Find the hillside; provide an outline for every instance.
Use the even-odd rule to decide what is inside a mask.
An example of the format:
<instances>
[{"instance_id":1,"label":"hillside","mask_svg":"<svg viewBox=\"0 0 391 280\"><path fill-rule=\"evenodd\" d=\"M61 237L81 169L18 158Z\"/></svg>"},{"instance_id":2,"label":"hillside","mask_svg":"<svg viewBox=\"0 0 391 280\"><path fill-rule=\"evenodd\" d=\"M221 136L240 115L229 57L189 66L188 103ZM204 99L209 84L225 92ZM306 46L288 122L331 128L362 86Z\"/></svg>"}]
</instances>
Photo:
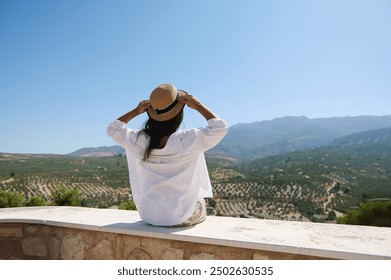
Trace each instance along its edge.
<instances>
[{"instance_id":1,"label":"hillside","mask_svg":"<svg viewBox=\"0 0 391 280\"><path fill-rule=\"evenodd\" d=\"M327 196L328 208L343 212L352 207L358 206L360 202L369 199L391 199L391 187L390 183L391 173L391 140L387 140L387 145L376 141L368 142L363 147L360 140L357 144L315 148L302 151L259 159L247 164L239 166L239 170L249 178L278 186L278 189L286 189L288 185L299 185L301 189L316 193L317 196L307 197L306 203L311 203L313 208L320 207L320 202L324 203ZM373 131L361 135L363 139L371 135L378 135L380 131ZM352 137L358 140L358 135Z\"/></svg>"},{"instance_id":2,"label":"hillside","mask_svg":"<svg viewBox=\"0 0 391 280\"><path fill-rule=\"evenodd\" d=\"M234 160L248 161L273 155L277 155L302 150L309 148L330 145L336 139L353 134L382 128L391 127L391 116L371 116L328 118L311 119L304 117L285 117L267 121L233 125L224 139L214 148L207 152L210 159L214 157ZM109 147L105 146L96 148L91 147L80 149L67 155L81 157L101 157L122 155L126 152L119 146L115 145Z\"/></svg>"},{"instance_id":3,"label":"hillside","mask_svg":"<svg viewBox=\"0 0 391 280\"><path fill-rule=\"evenodd\" d=\"M391 144L390 129L386 128L350 135L333 141L333 146L313 148L281 155L270 156L247 163L236 162L232 168L236 173L222 180L214 182L216 209L218 214L246 217L253 217L273 219L326 221L334 219L338 214L359 206L361 202L372 200L391 200ZM212 161L214 166L218 166L218 162ZM229 169L219 168L227 173Z\"/></svg>"},{"instance_id":4,"label":"hillside","mask_svg":"<svg viewBox=\"0 0 391 280\"><path fill-rule=\"evenodd\" d=\"M6 159L0 160L0 190L15 191L22 193L27 199L33 196L40 196L49 201L51 195L55 189L61 186L65 186L69 188L78 188L83 194L83 206L100 207L109 206L127 198L129 193L129 183L126 159L123 157L111 157L83 158L64 156L41 156L37 157L7 154Z\"/></svg>"},{"instance_id":5,"label":"hillside","mask_svg":"<svg viewBox=\"0 0 391 280\"><path fill-rule=\"evenodd\" d=\"M380 129L366 131L349 135L341 138L336 139L330 143L330 146L337 146L354 147L358 148L360 147L364 148L365 146L378 144L379 145L386 145L386 146L391 144L391 127Z\"/></svg>"},{"instance_id":6,"label":"hillside","mask_svg":"<svg viewBox=\"0 0 391 280\"><path fill-rule=\"evenodd\" d=\"M225 216L247 217L304 221L313 221L334 220L335 216L357 206L363 201L373 199L391 199L391 146L377 141L378 137L370 137L370 134L379 135L379 130L360 134L365 139L372 138L372 142L367 141L364 147L356 134L351 137L357 139L357 144L344 145L313 148L281 155L271 156L245 163L222 157L206 157L215 197L210 202L210 213ZM128 198L129 186L126 158L122 157L95 157L84 158L64 156L60 157L26 157L22 160L20 154L13 157L9 153L6 158L0 161L0 189L22 192L26 198L36 195L49 199L52 192L60 185L79 188L83 193L83 205L93 207L106 207Z\"/></svg>"},{"instance_id":7,"label":"hillside","mask_svg":"<svg viewBox=\"0 0 391 280\"><path fill-rule=\"evenodd\" d=\"M220 154L207 154L207 162L215 196L210 202L209 212L215 215L308 221L333 221L335 216L359 205L363 201L374 199L391 199L391 127L362 131L330 140L329 145L306 148L299 136L305 134L303 129L300 133L297 124L295 129L291 129L290 135L295 135L295 139L286 139L252 148L248 145L245 149L239 142ZM129 183L126 159L122 155L124 150L118 146L87 148L76 151L73 156L47 155L0 154L0 190L19 191L27 198L37 195L49 200L52 192L60 185L79 188L83 193L83 205L93 207L107 207L127 198L129 193ZM239 153L240 158L260 157L250 161L241 161L234 157ZM306 118L295 119L299 124ZM386 124L377 120L377 126ZM267 155L271 150L275 155ZM277 121L285 123L286 119ZM248 125L239 125L246 128Z\"/></svg>"},{"instance_id":8,"label":"hillside","mask_svg":"<svg viewBox=\"0 0 391 280\"><path fill-rule=\"evenodd\" d=\"M82 148L74 152L68 154L68 156L81 157L105 157L116 156L120 156L125 154L125 150L121 147L117 145L113 145L115 146L104 146L95 148L91 147L87 148Z\"/></svg>"},{"instance_id":9,"label":"hillside","mask_svg":"<svg viewBox=\"0 0 391 280\"><path fill-rule=\"evenodd\" d=\"M247 124L239 124L231 126L227 135L220 144L209 152L210 155L215 154L224 155L238 159L247 161L272 155L277 155L309 148L329 145L334 140L352 134L382 128L391 127L391 116L369 116L349 117L327 118L311 119L304 117L285 117L267 121L256 122Z\"/></svg>"}]
</instances>

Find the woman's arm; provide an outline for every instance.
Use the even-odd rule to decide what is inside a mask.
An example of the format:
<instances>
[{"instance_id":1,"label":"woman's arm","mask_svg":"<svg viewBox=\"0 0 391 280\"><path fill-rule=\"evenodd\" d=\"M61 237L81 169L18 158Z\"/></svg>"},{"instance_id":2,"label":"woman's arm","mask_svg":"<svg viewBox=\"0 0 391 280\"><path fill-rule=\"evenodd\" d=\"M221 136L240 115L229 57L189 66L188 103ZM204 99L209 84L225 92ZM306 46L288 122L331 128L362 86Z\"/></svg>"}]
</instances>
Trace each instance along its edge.
<instances>
[{"instance_id":1,"label":"woman's arm","mask_svg":"<svg viewBox=\"0 0 391 280\"><path fill-rule=\"evenodd\" d=\"M183 103L187 105L189 107L193 109L198 111L207 121L213 118L218 118L218 116L212 111L203 104L195 97L191 95L183 95L178 98L178 101Z\"/></svg>"},{"instance_id":2,"label":"woman's arm","mask_svg":"<svg viewBox=\"0 0 391 280\"><path fill-rule=\"evenodd\" d=\"M132 119L141 114L145 112L151 105L149 100L144 100L140 102L137 107L125 114L118 118L117 120L127 123Z\"/></svg>"}]
</instances>

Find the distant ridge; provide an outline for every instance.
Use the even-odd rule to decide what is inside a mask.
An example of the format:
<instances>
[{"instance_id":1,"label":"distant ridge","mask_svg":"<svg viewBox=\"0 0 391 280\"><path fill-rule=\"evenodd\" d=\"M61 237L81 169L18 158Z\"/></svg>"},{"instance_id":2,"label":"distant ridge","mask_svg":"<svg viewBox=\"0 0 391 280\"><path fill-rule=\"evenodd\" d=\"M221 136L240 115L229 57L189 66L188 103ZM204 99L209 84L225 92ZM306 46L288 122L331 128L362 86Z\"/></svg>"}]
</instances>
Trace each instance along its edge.
<instances>
[{"instance_id":1,"label":"distant ridge","mask_svg":"<svg viewBox=\"0 0 391 280\"><path fill-rule=\"evenodd\" d=\"M0 160L19 160L43 158L53 158L62 157L65 155L53 154L33 154L25 153L27 154L19 153L4 153L0 152Z\"/></svg>"},{"instance_id":2,"label":"distant ridge","mask_svg":"<svg viewBox=\"0 0 391 280\"><path fill-rule=\"evenodd\" d=\"M68 156L81 157L101 157L118 156L122 156L125 154L125 150L120 146L117 145L113 146L104 146L95 148L91 147L86 148L82 148L74 152L67 154Z\"/></svg>"},{"instance_id":3,"label":"distant ridge","mask_svg":"<svg viewBox=\"0 0 391 280\"><path fill-rule=\"evenodd\" d=\"M239 123L230 127L228 134L221 143L209 152L210 154L223 155L246 161L264 157L292 152L310 148L330 145L335 139L366 131L391 127L391 115L385 116L368 116L346 117L317 118L311 119L305 116L276 118L272 120L255 122L246 124Z\"/></svg>"},{"instance_id":4,"label":"distant ridge","mask_svg":"<svg viewBox=\"0 0 391 280\"><path fill-rule=\"evenodd\" d=\"M387 128L372 130L367 131L353 134L340 138L336 139L329 144L332 146L356 146L374 144L391 145L391 127Z\"/></svg>"},{"instance_id":5,"label":"distant ridge","mask_svg":"<svg viewBox=\"0 0 391 280\"><path fill-rule=\"evenodd\" d=\"M228 158L232 160L241 160L248 161L273 155L283 154L315 147L334 145L342 145L343 141L353 141L349 138L343 139L345 137L358 137L356 141L361 137L376 137L367 131L379 130L377 133L383 134L390 131L386 130L391 128L391 115L386 116L368 116L346 117L317 118L311 119L305 116L292 117L288 116L271 120L248 123L241 123L231 126L227 135L216 147L206 152L209 158ZM84 157L103 157L124 155L125 151L122 147L116 145L93 148L83 148L69 154L69 156Z\"/></svg>"}]
</instances>

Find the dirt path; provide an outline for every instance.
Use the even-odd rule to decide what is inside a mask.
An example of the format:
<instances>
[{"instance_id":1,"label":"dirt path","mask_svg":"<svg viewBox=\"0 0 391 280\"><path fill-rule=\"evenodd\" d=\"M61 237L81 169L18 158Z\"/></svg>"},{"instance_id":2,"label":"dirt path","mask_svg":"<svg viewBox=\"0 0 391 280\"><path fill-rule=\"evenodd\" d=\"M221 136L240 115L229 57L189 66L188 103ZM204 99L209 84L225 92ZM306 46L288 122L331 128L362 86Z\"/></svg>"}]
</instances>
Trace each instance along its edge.
<instances>
[{"instance_id":1,"label":"dirt path","mask_svg":"<svg viewBox=\"0 0 391 280\"><path fill-rule=\"evenodd\" d=\"M335 180L330 186L330 187L326 189L327 195L327 201L324 203L323 204L324 211L326 212L328 208L328 206L331 202L332 198L336 197L335 196L335 194L330 193L330 190L333 189L336 183Z\"/></svg>"},{"instance_id":2,"label":"dirt path","mask_svg":"<svg viewBox=\"0 0 391 280\"><path fill-rule=\"evenodd\" d=\"M11 183L15 181L14 178L12 178L5 180L0 182L0 183L4 184Z\"/></svg>"},{"instance_id":3,"label":"dirt path","mask_svg":"<svg viewBox=\"0 0 391 280\"><path fill-rule=\"evenodd\" d=\"M333 211L337 214L336 215L337 218L343 216L344 214L333 209L329 208L328 207L328 206L331 202L332 198L335 198L336 194L330 193L330 190L334 188L334 187L337 182L335 181L333 181L333 182L329 188L327 189L326 190L328 196L327 200L323 205L325 213L326 212L331 211Z\"/></svg>"}]
</instances>

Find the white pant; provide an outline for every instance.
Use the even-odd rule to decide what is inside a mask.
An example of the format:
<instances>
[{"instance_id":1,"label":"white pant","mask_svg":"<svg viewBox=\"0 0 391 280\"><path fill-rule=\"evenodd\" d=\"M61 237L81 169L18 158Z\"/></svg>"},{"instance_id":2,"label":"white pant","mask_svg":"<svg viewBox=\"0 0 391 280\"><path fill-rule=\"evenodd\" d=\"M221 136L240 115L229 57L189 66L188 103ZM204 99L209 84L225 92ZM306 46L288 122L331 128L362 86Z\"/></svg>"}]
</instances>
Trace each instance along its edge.
<instances>
[{"instance_id":1,"label":"white pant","mask_svg":"<svg viewBox=\"0 0 391 280\"><path fill-rule=\"evenodd\" d=\"M203 222L206 218L206 204L204 199L199 199L196 204L195 210L194 211L191 217L190 217L183 223L175 226L175 227L188 226L194 225Z\"/></svg>"}]
</instances>

